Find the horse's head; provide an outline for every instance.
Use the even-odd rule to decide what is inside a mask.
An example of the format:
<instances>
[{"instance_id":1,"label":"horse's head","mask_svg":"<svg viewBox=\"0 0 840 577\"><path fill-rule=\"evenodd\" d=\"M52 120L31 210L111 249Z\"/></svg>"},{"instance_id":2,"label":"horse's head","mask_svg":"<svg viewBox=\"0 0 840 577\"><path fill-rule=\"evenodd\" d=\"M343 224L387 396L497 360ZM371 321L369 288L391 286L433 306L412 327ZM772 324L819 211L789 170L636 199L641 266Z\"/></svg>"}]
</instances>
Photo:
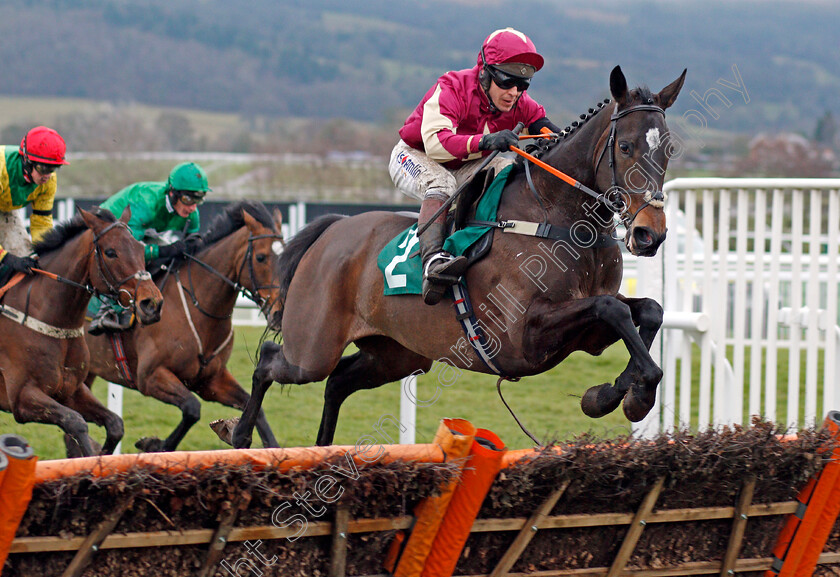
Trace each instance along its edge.
<instances>
[{"instance_id":1,"label":"horse's head","mask_svg":"<svg viewBox=\"0 0 840 577\"><path fill-rule=\"evenodd\" d=\"M277 283L273 282L273 278L276 262L285 244L282 234L282 218L279 211L275 211L273 227L269 227L259 221L243 209L242 214L249 232L248 246L244 256L243 265L240 275L240 283L251 292L267 317L269 327L273 330L280 330L275 325L275 304L278 298Z\"/></svg>"},{"instance_id":2,"label":"horse's head","mask_svg":"<svg viewBox=\"0 0 840 577\"><path fill-rule=\"evenodd\" d=\"M610 75L610 88L614 103L606 107L611 114L609 132L596 160L596 182L600 190L608 190L608 198L620 199L623 206L621 217L626 229L625 244L632 255L653 256L666 236L666 220L664 210L665 197L662 187L669 159L679 147L673 140L666 124L664 111L674 103L684 83L686 70L673 82L654 95L645 86L628 90L627 82L620 68L616 66Z\"/></svg>"},{"instance_id":3,"label":"horse's head","mask_svg":"<svg viewBox=\"0 0 840 577\"><path fill-rule=\"evenodd\" d=\"M145 268L143 245L133 237L127 225L130 217L130 208L127 207L118 221L104 211L97 214L80 209L81 217L93 235L93 249L91 253L90 274L91 285L101 293L118 299L121 305L134 308L137 319L142 325L153 324L159 320L163 297Z\"/></svg>"}]
</instances>

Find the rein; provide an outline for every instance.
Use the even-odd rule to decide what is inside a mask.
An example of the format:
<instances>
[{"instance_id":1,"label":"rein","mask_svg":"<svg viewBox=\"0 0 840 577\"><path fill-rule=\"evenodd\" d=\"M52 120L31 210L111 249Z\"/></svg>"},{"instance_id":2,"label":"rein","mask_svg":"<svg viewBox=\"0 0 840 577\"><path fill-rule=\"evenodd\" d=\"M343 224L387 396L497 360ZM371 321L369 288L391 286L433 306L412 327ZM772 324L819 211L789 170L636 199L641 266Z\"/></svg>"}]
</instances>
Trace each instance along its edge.
<instances>
[{"instance_id":1,"label":"rein","mask_svg":"<svg viewBox=\"0 0 840 577\"><path fill-rule=\"evenodd\" d=\"M251 235L248 239L248 248L236 276L236 280L232 280L205 262L190 254L184 254L187 259L197 264L224 282L238 293L244 296L262 308L265 302L259 291L263 289L277 288L276 285L258 285L252 261L253 245L254 241L266 238L272 238L283 242L282 234L266 234L264 235ZM225 316L215 315L203 309L195 295L194 283L191 274L192 270L189 266L187 271L190 289L184 289L197 309L208 317L218 320L229 319L233 312ZM252 288L245 287L241 282L242 275L247 261L248 271L251 282ZM180 280L176 271L176 277Z\"/></svg>"},{"instance_id":2,"label":"rein","mask_svg":"<svg viewBox=\"0 0 840 577\"><path fill-rule=\"evenodd\" d=\"M260 239L271 238L283 241L282 235L276 234L266 234L264 235L250 235L248 239L248 246L245 256L236 276L236 280L232 280L208 264L192 255L184 254L188 259L196 263L231 287L234 291L247 297L260 307L264 301L258 292L263 288L272 288L273 284L266 287L257 285L252 259L253 249L253 242ZM191 274L192 268L188 267L187 271L190 288L185 290L180 278L179 271L174 272L176 279L179 295L187 321L197 345L200 366L204 368L231 342L234 333L232 328L225 340L208 356L204 356L204 347L191 315L185 294L188 294L193 305L202 314L216 320L226 320L232 316L233 311L224 316L215 315L203 309L196 296L193 279ZM247 261L249 274L253 288L249 289L241 284L240 280Z\"/></svg>"},{"instance_id":3,"label":"rein","mask_svg":"<svg viewBox=\"0 0 840 577\"><path fill-rule=\"evenodd\" d=\"M531 180L527 162L531 162L575 188L601 202L610 210L621 218L622 222L628 229L639 213L649 205L656 207L661 207L665 200L665 194L661 191L652 192L646 190L644 202L629 218L626 213L627 205L620 195L615 199L610 198L605 194L597 192L552 166L515 146L509 148L526 160L526 174L532 192L538 196ZM609 149L609 165L611 172L611 184L610 193L641 194L631 192L619 186L617 180L615 156L615 147L618 119L637 111L653 111L665 115L665 110L655 104L640 104L612 114L610 118L610 132L606 143L599 155L594 167L596 173L605 153Z\"/></svg>"}]
</instances>

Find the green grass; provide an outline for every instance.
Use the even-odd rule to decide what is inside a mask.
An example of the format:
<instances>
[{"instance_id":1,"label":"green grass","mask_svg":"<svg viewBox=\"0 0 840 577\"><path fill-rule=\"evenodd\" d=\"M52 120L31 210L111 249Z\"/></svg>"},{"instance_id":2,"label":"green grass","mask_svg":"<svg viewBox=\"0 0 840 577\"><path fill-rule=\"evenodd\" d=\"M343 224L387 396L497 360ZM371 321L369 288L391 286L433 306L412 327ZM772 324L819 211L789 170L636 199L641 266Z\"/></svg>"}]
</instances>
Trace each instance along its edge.
<instances>
[{"instance_id":1,"label":"green grass","mask_svg":"<svg viewBox=\"0 0 840 577\"><path fill-rule=\"evenodd\" d=\"M589 419L580 411L579 398L589 386L614 379L626 364L628 356L623 346L617 344L597 358L579 352L545 374L502 385L505 398L526 426L541 439L565 439L575 434L590 430L600 436L612 437L629 431L629 424L620 410L600 420ZM475 426L492 430L511 448L530 447L532 443L510 416L496 393L494 377L465 371L452 386L443 389L437 403L417 409L417 442L431 442L441 418L454 417L470 420ZM314 384L282 387L275 384L269 391L264 405L269 422L282 447L314 445L320 419L324 383ZM393 383L372 391L361 391L349 398L341 410L335 444L353 444L364 435L373 434L383 442L389 441L374 429L382 417L389 415L399 419L399 384ZM127 389L124 393L124 416L126 433L122 448L124 453L137 452L133 445L137 439L147 436L166 437L180 419L180 412L175 408ZM20 434L26 438L42 459L63 458L63 433L55 425L17 424L10 413L0 413L0 432ZM188 434L179 448L185 450L227 449L207 425L211 420L239 415L238 411L213 403L202 403L202 418ZM239 328L236 335L235 350L228 366L236 378L249 390L253 365L252 360L261 331L253 328ZM431 398L437 383L437 376L433 372L418 379L418 399ZM106 385L98 379L94 385L94 393L105 403ZM104 441L104 429L91 424L90 432L97 441ZM382 430L396 441L398 435L395 426L386 424ZM261 446L255 435L255 446Z\"/></svg>"}]
</instances>

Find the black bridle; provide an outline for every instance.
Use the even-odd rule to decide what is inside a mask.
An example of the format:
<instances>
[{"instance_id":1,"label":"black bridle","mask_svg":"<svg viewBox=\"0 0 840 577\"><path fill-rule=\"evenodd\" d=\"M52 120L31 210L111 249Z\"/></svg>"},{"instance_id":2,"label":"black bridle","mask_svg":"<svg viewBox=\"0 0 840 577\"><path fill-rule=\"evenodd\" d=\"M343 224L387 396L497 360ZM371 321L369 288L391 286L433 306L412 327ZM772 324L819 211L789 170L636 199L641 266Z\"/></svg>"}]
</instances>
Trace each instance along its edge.
<instances>
[{"instance_id":1,"label":"black bridle","mask_svg":"<svg viewBox=\"0 0 840 577\"><path fill-rule=\"evenodd\" d=\"M94 254L99 276L106 286L108 291L104 293L98 290L92 283L82 284L48 271L33 268L33 271L59 282L76 288L102 300L112 300L118 303L122 285L133 279L140 281L151 280L151 275L145 270L141 270L118 281L116 276L107 265L103 257L99 243L102 237L117 226L122 226L130 233L129 227L121 221L117 221L110 224L93 237L93 245L91 250ZM136 300L136 292L140 286L135 286L134 294L125 291L129 296L129 307L134 307ZM28 314L32 286L30 285L27 294L24 316L25 319Z\"/></svg>"},{"instance_id":2,"label":"black bridle","mask_svg":"<svg viewBox=\"0 0 840 577\"><path fill-rule=\"evenodd\" d=\"M596 174L605 153L609 149L609 166L611 173L611 183L610 194L614 196L607 203L608 208L618 215L625 227L629 231L637 215L653 202L664 203L665 195L663 191L659 190L652 193L648 191L644 192L632 192L618 185L617 178L615 156L615 151L617 127L617 120L634 112L643 111L651 111L660 113L665 117L665 110L651 102L638 105L613 113L610 118L610 132L605 147L601 150L594 168ZM632 215L628 216L628 207L622 197L625 194L629 195L638 194L645 194L644 202Z\"/></svg>"},{"instance_id":3,"label":"black bridle","mask_svg":"<svg viewBox=\"0 0 840 577\"><path fill-rule=\"evenodd\" d=\"M263 313L269 302L261 296L259 290L277 288L277 284L259 285L255 274L253 262L253 242L261 239L270 238L284 242L282 234L249 235L246 252L235 278L232 280L205 262L190 254L185 254L186 258L200 266L230 286L236 292L244 296L256 304ZM202 308L195 294L194 284L191 273L193 268L188 267L187 271L189 286L185 291L189 296L193 305L204 315L217 320L223 320L229 318L233 313L223 316L216 315ZM251 283L251 288L247 287L240 282L247 262L248 274ZM176 277L180 278L176 270Z\"/></svg>"},{"instance_id":4,"label":"black bridle","mask_svg":"<svg viewBox=\"0 0 840 577\"><path fill-rule=\"evenodd\" d=\"M114 297L118 302L122 286L132 279L136 279L138 282L151 279L150 273L144 269L137 272L122 279L118 279L107 265L102 254L99 244L99 240L112 229L118 226L122 226L131 234L128 226L121 221L117 221L107 226L99 234L94 235L93 244L93 250L95 255L100 277L104 282L109 291L104 295L97 293L92 293L99 297L103 296ZM134 294L125 291L129 296L129 306L133 307L135 305L138 286L135 286Z\"/></svg>"},{"instance_id":5,"label":"black bridle","mask_svg":"<svg viewBox=\"0 0 840 577\"><path fill-rule=\"evenodd\" d=\"M103 293L90 283L84 285L58 275L44 271L49 277L59 282L75 287L99 298L113 299L118 301L121 288L124 284L133 279L140 281L151 279L151 275L145 270L141 270L118 281L116 276L107 265L102 254L99 242L102 237L117 226L121 226L131 233L129 227L121 221L117 221L108 225L93 238L93 246L91 250L94 254L99 276L106 286L108 292ZM134 305L136 294L136 286L134 296L129 293L130 305Z\"/></svg>"}]
</instances>

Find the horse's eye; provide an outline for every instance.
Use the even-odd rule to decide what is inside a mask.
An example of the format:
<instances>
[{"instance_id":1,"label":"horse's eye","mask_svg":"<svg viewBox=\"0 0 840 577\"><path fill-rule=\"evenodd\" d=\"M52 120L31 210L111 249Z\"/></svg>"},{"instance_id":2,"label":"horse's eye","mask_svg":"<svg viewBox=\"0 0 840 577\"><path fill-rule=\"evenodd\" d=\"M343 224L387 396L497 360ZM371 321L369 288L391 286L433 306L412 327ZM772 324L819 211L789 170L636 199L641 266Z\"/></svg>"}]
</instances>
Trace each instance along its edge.
<instances>
[{"instance_id":1,"label":"horse's eye","mask_svg":"<svg viewBox=\"0 0 840 577\"><path fill-rule=\"evenodd\" d=\"M263 263L266 261L267 257L265 254L257 254L255 258L258 263Z\"/></svg>"},{"instance_id":2,"label":"horse's eye","mask_svg":"<svg viewBox=\"0 0 840 577\"><path fill-rule=\"evenodd\" d=\"M116 258L117 256L117 252L114 248L109 248L104 251L104 254L109 258Z\"/></svg>"},{"instance_id":3,"label":"horse's eye","mask_svg":"<svg viewBox=\"0 0 840 577\"><path fill-rule=\"evenodd\" d=\"M626 142L620 142L619 144L619 148L622 153L628 156L631 152L632 148L630 144Z\"/></svg>"}]
</instances>

